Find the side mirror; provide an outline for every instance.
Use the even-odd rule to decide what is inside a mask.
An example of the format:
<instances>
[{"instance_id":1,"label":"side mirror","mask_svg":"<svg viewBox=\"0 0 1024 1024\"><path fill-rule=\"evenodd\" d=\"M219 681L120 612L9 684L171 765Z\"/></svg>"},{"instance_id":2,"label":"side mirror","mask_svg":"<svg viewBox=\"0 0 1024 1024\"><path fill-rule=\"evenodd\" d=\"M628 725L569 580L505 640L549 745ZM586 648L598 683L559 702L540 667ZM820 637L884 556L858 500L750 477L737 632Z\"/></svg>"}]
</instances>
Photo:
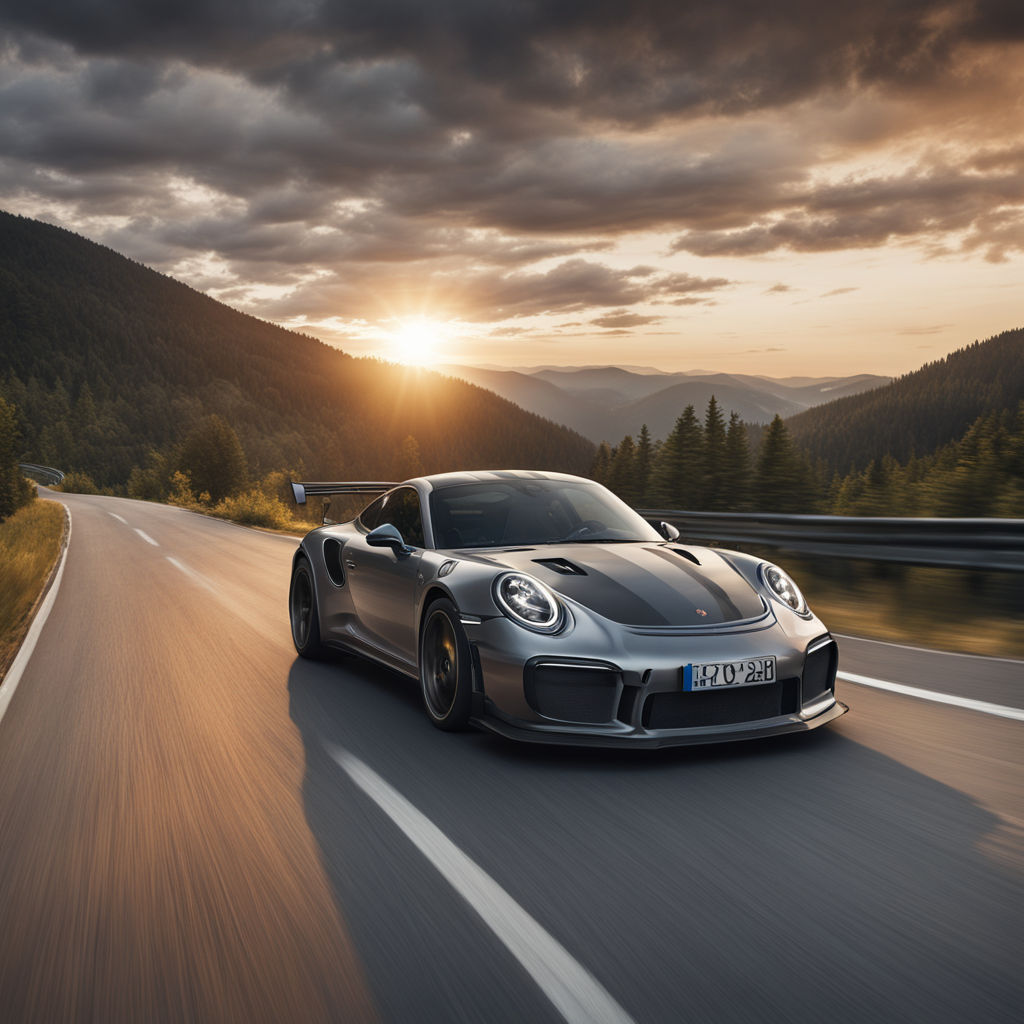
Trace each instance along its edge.
<instances>
[{"instance_id":1,"label":"side mirror","mask_svg":"<svg viewBox=\"0 0 1024 1024\"><path fill-rule=\"evenodd\" d=\"M397 556L406 555L413 550L406 545L398 529L390 523L385 523L372 530L366 537L366 542L369 546L390 548Z\"/></svg>"},{"instance_id":2,"label":"side mirror","mask_svg":"<svg viewBox=\"0 0 1024 1024\"><path fill-rule=\"evenodd\" d=\"M678 539L680 535L680 531L676 527L669 523L662 521L657 524L656 528L661 535L668 541L674 541Z\"/></svg>"}]
</instances>

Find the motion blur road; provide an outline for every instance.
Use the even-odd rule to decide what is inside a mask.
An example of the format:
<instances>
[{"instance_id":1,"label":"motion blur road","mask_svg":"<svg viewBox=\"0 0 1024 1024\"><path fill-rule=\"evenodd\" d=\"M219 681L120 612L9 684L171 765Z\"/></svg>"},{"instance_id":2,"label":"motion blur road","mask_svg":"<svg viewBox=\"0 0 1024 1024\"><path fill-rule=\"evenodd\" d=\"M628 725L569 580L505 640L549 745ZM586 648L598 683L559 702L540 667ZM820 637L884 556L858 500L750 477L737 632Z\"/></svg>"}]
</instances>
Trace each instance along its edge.
<instances>
[{"instance_id":1,"label":"motion blur road","mask_svg":"<svg viewBox=\"0 0 1024 1024\"><path fill-rule=\"evenodd\" d=\"M21 1021L380 1021L555 1022L564 1016L498 936L480 906L464 898L342 765L338 748L355 756L421 812L609 994L618 1019L652 1022L1018 1021L1024 1001L1024 722L849 684L839 684L851 714L815 733L750 743L656 751L576 751L517 745L482 733L446 735L429 726L411 682L353 658L314 664L296 659L285 614L292 541L169 508L119 499L62 495L74 519L63 582L40 640L0 726L0 1020ZM1024 664L841 640L841 671L1024 708Z\"/></svg>"}]
</instances>

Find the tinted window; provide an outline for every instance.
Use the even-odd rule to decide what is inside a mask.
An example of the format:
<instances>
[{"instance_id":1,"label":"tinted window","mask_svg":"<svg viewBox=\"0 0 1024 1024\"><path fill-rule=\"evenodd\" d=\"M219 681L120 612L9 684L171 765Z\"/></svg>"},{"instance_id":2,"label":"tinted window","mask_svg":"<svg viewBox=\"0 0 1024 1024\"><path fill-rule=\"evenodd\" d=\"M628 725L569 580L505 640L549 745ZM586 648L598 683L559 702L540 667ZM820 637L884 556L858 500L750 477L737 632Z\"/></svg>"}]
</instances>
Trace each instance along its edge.
<instances>
[{"instance_id":1,"label":"tinted window","mask_svg":"<svg viewBox=\"0 0 1024 1024\"><path fill-rule=\"evenodd\" d=\"M368 532L380 525L385 521L382 517L385 501L388 496L386 495L377 499L364 509L358 518L360 523Z\"/></svg>"},{"instance_id":2,"label":"tinted window","mask_svg":"<svg viewBox=\"0 0 1024 1024\"><path fill-rule=\"evenodd\" d=\"M592 482L525 479L509 479L454 485L430 493L431 511L438 548L547 544L566 542L663 541L659 534L631 508L604 488Z\"/></svg>"},{"instance_id":3,"label":"tinted window","mask_svg":"<svg viewBox=\"0 0 1024 1024\"><path fill-rule=\"evenodd\" d=\"M418 493L413 488L402 488L386 496L382 522L389 522L397 528L406 544L416 547L424 547L424 538Z\"/></svg>"}]
</instances>

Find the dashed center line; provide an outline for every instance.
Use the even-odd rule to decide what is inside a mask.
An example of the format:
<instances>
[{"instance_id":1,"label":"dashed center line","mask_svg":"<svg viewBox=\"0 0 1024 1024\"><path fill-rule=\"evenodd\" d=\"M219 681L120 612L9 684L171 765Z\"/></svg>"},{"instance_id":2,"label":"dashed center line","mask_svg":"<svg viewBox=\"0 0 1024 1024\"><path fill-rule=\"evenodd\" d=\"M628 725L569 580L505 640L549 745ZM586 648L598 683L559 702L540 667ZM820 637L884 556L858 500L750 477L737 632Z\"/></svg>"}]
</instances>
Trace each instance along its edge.
<instances>
[{"instance_id":1,"label":"dashed center line","mask_svg":"<svg viewBox=\"0 0 1024 1024\"><path fill-rule=\"evenodd\" d=\"M133 530L144 540L152 546L159 546L158 542L138 527Z\"/></svg>"},{"instance_id":2,"label":"dashed center line","mask_svg":"<svg viewBox=\"0 0 1024 1024\"><path fill-rule=\"evenodd\" d=\"M127 520L121 516L116 513L108 511L108 515L114 518L121 523L128 526Z\"/></svg>"},{"instance_id":3,"label":"dashed center line","mask_svg":"<svg viewBox=\"0 0 1024 1024\"><path fill-rule=\"evenodd\" d=\"M166 556L167 561L178 570L191 579L208 590L215 593L216 589L206 577L186 565L173 556Z\"/></svg>"},{"instance_id":4,"label":"dashed center line","mask_svg":"<svg viewBox=\"0 0 1024 1024\"><path fill-rule=\"evenodd\" d=\"M352 780L400 829L479 916L527 972L565 1020L571 1024L633 1024L632 1018L613 998L594 976L430 820L370 767L340 746L325 742L326 750Z\"/></svg>"}]
</instances>

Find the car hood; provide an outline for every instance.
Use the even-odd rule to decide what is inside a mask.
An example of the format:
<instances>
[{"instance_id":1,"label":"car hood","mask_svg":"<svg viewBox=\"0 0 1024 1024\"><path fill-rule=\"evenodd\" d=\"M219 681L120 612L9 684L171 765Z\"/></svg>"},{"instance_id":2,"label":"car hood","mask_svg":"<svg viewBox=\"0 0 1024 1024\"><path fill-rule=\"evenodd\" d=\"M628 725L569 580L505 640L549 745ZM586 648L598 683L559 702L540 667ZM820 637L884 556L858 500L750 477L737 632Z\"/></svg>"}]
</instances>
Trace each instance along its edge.
<instances>
[{"instance_id":1,"label":"car hood","mask_svg":"<svg viewBox=\"0 0 1024 1024\"><path fill-rule=\"evenodd\" d=\"M760 616L766 605L751 585L728 562L710 548L686 549L677 545L642 542L549 545L472 554L480 561L502 568L521 571L545 583L548 587L606 618L622 624L656 627L724 624Z\"/></svg>"}]
</instances>

